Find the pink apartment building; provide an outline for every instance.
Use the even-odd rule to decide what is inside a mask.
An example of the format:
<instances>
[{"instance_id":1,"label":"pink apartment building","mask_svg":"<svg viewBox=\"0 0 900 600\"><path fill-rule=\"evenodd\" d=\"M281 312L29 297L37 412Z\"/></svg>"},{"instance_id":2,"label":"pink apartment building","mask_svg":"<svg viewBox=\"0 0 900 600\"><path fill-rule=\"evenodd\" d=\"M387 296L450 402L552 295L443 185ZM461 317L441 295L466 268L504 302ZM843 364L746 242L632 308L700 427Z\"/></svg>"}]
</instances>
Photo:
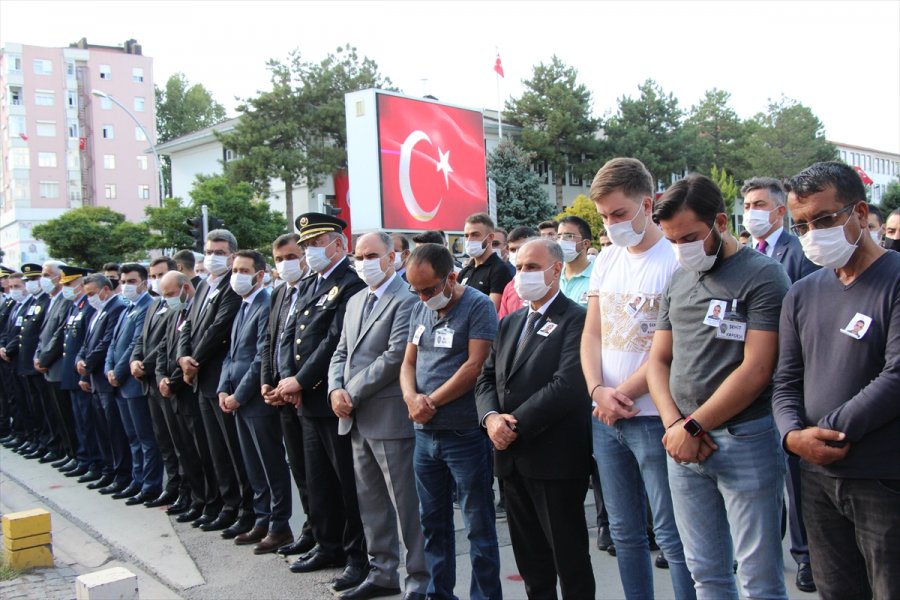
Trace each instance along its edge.
<instances>
[{"instance_id":1,"label":"pink apartment building","mask_svg":"<svg viewBox=\"0 0 900 600\"><path fill-rule=\"evenodd\" d=\"M31 228L80 206L107 206L136 222L144 218L144 207L159 203L158 170L150 146L155 137L155 101L151 58L142 55L141 46L131 39L121 47L92 45L84 39L65 48L41 47L7 42L0 51L0 149L3 155L0 170L0 246L5 254L3 262L14 269L27 262L41 262L49 257L43 243L32 238ZM109 100L91 93L96 90L120 102L129 112ZM151 139L146 137L129 113L139 121Z\"/></svg>"}]
</instances>

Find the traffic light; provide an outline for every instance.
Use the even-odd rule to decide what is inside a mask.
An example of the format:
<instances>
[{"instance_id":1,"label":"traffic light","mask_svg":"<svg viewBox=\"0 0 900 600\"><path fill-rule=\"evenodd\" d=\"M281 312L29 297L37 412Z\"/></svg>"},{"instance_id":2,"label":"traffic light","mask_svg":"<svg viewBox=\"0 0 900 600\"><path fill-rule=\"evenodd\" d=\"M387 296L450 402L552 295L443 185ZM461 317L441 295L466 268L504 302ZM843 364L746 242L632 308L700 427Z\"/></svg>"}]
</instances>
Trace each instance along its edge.
<instances>
[{"instance_id":1,"label":"traffic light","mask_svg":"<svg viewBox=\"0 0 900 600\"><path fill-rule=\"evenodd\" d=\"M324 214L335 216L339 215L342 211L342 209L333 205L336 199L336 195L329 194L325 195L325 199L323 205Z\"/></svg>"},{"instance_id":2,"label":"traffic light","mask_svg":"<svg viewBox=\"0 0 900 600\"><path fill-rule=\"evenodd\" d=\"M217 217L209 216L207 220L208 220L208 230L210 231L223 228L224 224L224 220Z\"/></svg>"},{"instance_id":3,"label":"traffic light","mask_svg":"<svg viewBox=\"0 0 900 600\"><path fill-rule=\"evenodd\" d=\"M199 216L186 219L185 223L188 227L189 233L194 241L194 250L198 252L202 252L204 247L204 235L203 230L202 217Z\"/></svg>"}]
</instances>

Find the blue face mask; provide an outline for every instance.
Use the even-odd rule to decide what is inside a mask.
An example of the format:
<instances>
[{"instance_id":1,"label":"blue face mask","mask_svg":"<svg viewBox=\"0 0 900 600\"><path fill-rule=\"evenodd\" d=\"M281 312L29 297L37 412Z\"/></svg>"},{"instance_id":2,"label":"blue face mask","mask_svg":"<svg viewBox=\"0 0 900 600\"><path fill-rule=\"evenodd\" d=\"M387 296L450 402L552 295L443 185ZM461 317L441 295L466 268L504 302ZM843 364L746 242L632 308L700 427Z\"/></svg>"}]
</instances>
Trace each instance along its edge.
<instances>
[{"instance_id":1,"label":"blue face mask","mask_svg":"<svg viewBox=\"0 0 900 600\"><path fill-rule=\"evenodd\" d=\"M167 305L169 309L175 310L179 310L185 304L180 294L179 296L172 297L166 297L165 300Z\"/></svg>"}]
</instances>

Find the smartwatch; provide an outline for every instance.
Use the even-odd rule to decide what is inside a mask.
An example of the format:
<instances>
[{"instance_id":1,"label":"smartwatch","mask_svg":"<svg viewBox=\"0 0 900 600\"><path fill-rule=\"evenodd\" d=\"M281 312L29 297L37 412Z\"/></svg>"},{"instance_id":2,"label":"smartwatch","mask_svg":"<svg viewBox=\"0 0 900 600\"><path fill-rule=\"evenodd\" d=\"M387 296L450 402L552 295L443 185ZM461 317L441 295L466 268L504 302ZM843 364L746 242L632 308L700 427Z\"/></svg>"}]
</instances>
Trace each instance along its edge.
<instances>
[{"instance_id":1,"label":"smartwatch","mask_svg":"<svg viewBox=\"0 0 900 600\"><path fill-rule=\"evenodd\" d=\"M683 426L686 431L693 437L695 438L703 436L706 432L705 431L698 421L689 416L685 420Z\"/></svg>"}]
</instances>

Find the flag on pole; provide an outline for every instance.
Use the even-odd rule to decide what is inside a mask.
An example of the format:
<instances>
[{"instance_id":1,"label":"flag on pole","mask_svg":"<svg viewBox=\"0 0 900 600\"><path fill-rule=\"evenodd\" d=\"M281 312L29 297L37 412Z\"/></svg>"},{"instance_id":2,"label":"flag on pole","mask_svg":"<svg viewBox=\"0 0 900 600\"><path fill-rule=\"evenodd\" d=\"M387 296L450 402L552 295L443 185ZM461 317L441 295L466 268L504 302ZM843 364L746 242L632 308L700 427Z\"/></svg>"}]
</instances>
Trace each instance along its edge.
<instances>
[{"instance_id":1,"label":"flag on pole","mask_svg":"<svg viewBox=\"0 0 900 600\"><path fill-rule=\"evenodd\" d=\"M865 185L870 185L874 183L874 182L860 166L854 166L853 168L858 174L862 180Z\"/></svg>"},{"instance_id":2,"label":"flag on pole","mask_svg":"<svg viewBox=\"0 0 900 600\"><path fill-rule=\"evenodd\" d=\"M28 136L24 133L20 133L19 136L22 140L26 141L28 140Z\"/></svg>"},{"instance_id":3,"label":"flag on pole","mask_svg":"<svg viewBox=\"0 0 900 600\"><path fill-rule=\"evenodd\" d=\"M494 71L501 77L505 77L501 59L498 52L495 60Z\"/></svg>"}]
</instances>

